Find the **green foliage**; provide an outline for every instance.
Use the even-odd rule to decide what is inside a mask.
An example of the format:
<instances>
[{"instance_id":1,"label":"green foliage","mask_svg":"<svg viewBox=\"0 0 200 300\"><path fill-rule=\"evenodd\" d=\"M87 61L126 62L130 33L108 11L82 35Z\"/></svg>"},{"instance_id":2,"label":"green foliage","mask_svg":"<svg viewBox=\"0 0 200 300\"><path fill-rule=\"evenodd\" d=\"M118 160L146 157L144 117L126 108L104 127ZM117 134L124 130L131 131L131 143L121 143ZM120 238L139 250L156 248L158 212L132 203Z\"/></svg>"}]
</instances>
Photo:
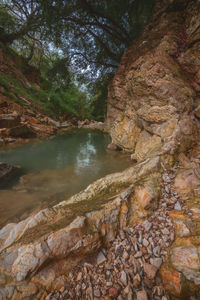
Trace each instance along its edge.
<instances>
[{"instance_id":1,"label":"green foliage","mask_svg":"<svg viewBox=\"0 0 200 300\"><path fill-rule=\"evenodd\" d=\"M36 105L45 113L53 117L57 117L64 114L68 116L73 116L79 119L89 118L90 104L88 99L84 93L80 91L80 88L75 85L71 83L65 90L61 88L56 88L52 87L49 91L37 88L33 85L29 87L26 86L21 82L9 74L4 76L0 75L0 86L3 86L6 90L2 93L10 99L23 106L25 106L27 102L22 99L28 100L32 106Z\"/></svg>"},{"instance_id":2,"label":"green foliage","mask_svg":"<svg viewBox=\"0 0 200 300\"><path fill-rule=\"evenodd\" d=\"M75 85L71 84L69 88L65 91L61 89L52 90L49 95L50 101L53 103L58 114L67 114L72 115L78 118L79 119L83 119L88 117L89 105L90 105L89 101L84 93L80 92L79 88Z\"/></svg>"},{"instance_id":3,"label":"green foliage","mask_svg":"<svg viewBox=\"0 0 200 300\"><path fill-rule=\"evenodd\" d=\"M10 88L10 85L6 79L6 78L1 75L0 76L0 85L2 86L7 90L11 89Z\"/></svg>"},{"instance_id":4,"label":"green foliage","mask_svg":"<svg viewBox=\"0 0 200 300\"><path fill-rule=\"evenodd\" d=\"M16 19L9 13L7 9L5 9L0 0L0 28L4 28L4 32L5 30L8 34L9 33L16 30Z\"/></svg>"},{"instance_id":5,"label":"green foliage","mask_svg":"<svg viewBox=\"0 0 200 300\"><path fill-rule=\"evenodd\" d=\"M107 109L107 105L108 89L108 85L110 82L113 76L112 74L106 74L105 76L96 82L91 87L91 91L92 95L93 95L91 100L92 104L92 118L93 118L98 121L104 121L106 117Z\"/></svg>"},{"instance_id":6,"label":"green foliage","mask_svg":"<svg viewBox=\"0 0 200 300\"><path fill-rule=\"evenodd\" d=\"M45 58L41 66L41 71L43 76L46 80L47 82L51 83L51 87L54 87L54 89L59 88L66 89L69 85L72 79L72 75L69 70L69 60L55 52L52 52L49 56Z\"/></svg>"}]
</instances>

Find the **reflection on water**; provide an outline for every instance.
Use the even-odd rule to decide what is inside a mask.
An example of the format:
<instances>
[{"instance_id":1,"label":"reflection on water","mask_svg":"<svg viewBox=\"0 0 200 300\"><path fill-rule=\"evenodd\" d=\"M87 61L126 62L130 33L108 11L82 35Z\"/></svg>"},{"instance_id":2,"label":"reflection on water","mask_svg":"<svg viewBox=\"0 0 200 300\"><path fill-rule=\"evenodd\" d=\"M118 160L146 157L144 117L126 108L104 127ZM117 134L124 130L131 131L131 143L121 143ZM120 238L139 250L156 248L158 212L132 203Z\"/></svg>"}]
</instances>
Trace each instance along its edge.
<instances>
[{"instance_id":1,"label":"reflection on water","mask_svg":"<svg viewBox=\"0 0 200 300\"><path fill-rule=\"evenodd\" d=\"M52 139L24 145L14 149L6 150L0 152L0 160L15 165L21 166L22 176L11 185L0 189L0 226L11 221L17 221L19 217L25 217L25 215L34 209L39 209L48 205L53 205L64 199L65 199L78 192L95 180L104 176L110 173L123 170L130 165L130 161L129 157L121 153L111 152L106 151L106 147L110 140L108 136L99 132L92 132L84 130L78 130Z\"/></svg>"}]
</instances>

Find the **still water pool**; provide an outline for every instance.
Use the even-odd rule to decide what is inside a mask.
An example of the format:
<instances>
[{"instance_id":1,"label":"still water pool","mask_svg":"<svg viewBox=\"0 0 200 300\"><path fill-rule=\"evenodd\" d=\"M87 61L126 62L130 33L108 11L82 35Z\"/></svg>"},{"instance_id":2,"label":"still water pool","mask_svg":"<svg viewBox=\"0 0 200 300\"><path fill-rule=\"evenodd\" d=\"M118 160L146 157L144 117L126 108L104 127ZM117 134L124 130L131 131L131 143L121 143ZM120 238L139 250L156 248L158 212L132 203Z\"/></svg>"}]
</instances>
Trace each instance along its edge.
<instances>
[{"instance_id":1,"label":"still water pool","mask_svg":"<svg viewBox=\"0 0 200 300\"><path fill-rule=\"evenodd\" d=\"M15 165L21 166L20 175L16 179L0 189L0 227L9 222L16 221L26 217L30 212L35 211L47 206L55 204L67 198L83 189L96 180L110 173L121 171L131 164L130 157L122 153L107 151L106 148L110 140L109 136L100 132L84 130L76 130L69 133L46 140L30 143L11 149L4 149L0 151L0 161Z\"/></svg>"}]
</instances>

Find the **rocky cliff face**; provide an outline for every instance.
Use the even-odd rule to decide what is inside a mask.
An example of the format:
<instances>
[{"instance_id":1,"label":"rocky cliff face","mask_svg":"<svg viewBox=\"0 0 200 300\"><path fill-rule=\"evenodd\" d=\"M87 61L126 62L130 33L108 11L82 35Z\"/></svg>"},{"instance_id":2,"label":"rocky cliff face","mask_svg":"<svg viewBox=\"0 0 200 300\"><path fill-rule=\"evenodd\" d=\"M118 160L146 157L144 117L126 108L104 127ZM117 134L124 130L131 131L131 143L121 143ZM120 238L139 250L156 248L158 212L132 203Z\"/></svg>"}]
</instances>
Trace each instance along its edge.
<instances>
[{"instance_id":1,"label":"rocky cliff face","mask_svg":"<svg viewBox=\"0 0 200 300\"><path fill-rule=\"evenodd\" d=\"M153 19L142 36L127 52L123 57L119 68L109 88L109 101L108 108L107 123L113 142L126 151L133 153L132 157L138 161L141 161L147 157L157 154L174 154L174 153L187 150L195 140L195 134L197 126L193 111L199 106L200 78L200 74L199 70L200 62L199 52L200 40L200 16L199 1L162 1L162 9L159 8L159 1L157 1L157 5Z\"/></svg>"},{"instance_id":2,"label":"rocky cliff face","mask_svg":"<svg viewBox=\"0 0 200 300\"><path fill-rule=\"evenodd\" d=\"M149 157L160 156L162 164L168 167L174 164L178 165L177 174L174 181L173 190L178 193L184 203L183 207L176 207L170 212L170 216L174 223L175 229L175 240L168 252L168 257L166 262L162 267L161 275L166 288L174 298L188 299L200 290L200 273L199 254L200 249L199 208L200 203L199 192L200 183L199 168L199 151L200 81L200 1L172 1L163 1L161 7L158 0L153 18L142 36L127 52L123 57L119 68L109 88L109 99L107 121L107 126L111 135L113 143L124 150L132 153L132 159L140 162ZM168 206L174 196L169 192L166 197Z\"/></svg>"}]
</instances>

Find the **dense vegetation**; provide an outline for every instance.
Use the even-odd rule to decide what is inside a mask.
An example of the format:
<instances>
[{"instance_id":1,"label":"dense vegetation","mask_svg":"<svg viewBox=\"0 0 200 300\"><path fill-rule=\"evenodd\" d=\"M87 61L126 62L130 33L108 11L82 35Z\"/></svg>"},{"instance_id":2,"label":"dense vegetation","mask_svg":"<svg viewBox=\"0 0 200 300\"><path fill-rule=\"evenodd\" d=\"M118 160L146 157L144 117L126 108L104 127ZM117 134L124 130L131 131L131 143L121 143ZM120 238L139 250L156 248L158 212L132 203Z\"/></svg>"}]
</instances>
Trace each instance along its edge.
<instances>
[{"instance_id":1,"label":"dense vegetation","mask_svg":"<svg viewBox=\"0 0 200 300\"><path fill-rule=\"evenodd\" d=\"M88 117L103 120L106 113L107 87L119 63L121 57L124 52L139 35L151 16L154 3L154 0L73 0L69 1L65 0L0 0L0 41L10 46L22 56L23 56L30 65L34 66L40 70L44 79L49 82L47 91L45 91L49 100L48 105L53 105L56 109L57 114L66 113L72 114L78 118Z\"/></svg>"}]
</instances>

